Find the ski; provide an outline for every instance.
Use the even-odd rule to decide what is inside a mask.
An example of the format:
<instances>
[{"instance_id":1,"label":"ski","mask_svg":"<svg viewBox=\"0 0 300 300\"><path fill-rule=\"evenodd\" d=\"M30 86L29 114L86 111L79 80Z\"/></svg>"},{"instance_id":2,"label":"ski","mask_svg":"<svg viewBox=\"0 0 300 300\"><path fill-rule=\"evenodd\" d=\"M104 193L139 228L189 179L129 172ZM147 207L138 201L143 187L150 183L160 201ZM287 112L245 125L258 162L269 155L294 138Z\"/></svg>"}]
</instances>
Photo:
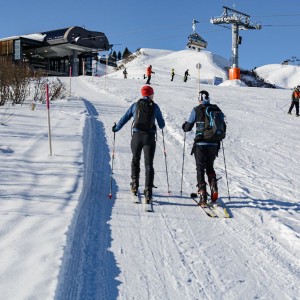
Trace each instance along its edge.
<instances>
[{"instance_id":1,"label":"ski","mask_svg":"<svg viewBox=\"0 0 300 300\"><path fill-rule=\"evenodd\" d=\"M147 212L153 212L153 202L151 199L150 203L146 203L146 202L145 200L144 206L144 210Z\"/></svg>"},{"instance_id":2,"label":"ski","mask_svg":"<svg viewBox=\"0 0 300 300\"><path fill-rule=\"evenodd\" d=\"M142 203L142 199L143 199L141 194L138 190L137 193L131 193L132 202L137 204L141 204ZM146 203L146 200L144 200L143 203L143 207L146 212L151 212L155 211L153 209L153 202L151 199L150 203Z\"/></svg>"},{"instance_id":3,"label":"ski","mask_svg":"<svg viewBox=\"0 0 300 300\"><path fill-rule=\"evenodd\" d=\"M133 203L135 203L140 204L141 202L141 195L139 191L135 192L137 193L132 193L132 199Z\"/></svg>"},{"instance_id":4,"label":"ski","mask_svg":"<svg viewBox=\"0 0 300 300\"><path fill-rule=\"evenodd\" d=\"M211 207L218 216L220 218L231 218L231 216L225 204L219 201L212 203L213 202L208 203L208 206Z\"/></svg>"},{"instance_id":5,"label":"ski","mask_svg":"<svg viewBox=\"0 0 300 300\"><path fill-rule=\"evenodd\" d=\"M219 218L219 217L209 205L204 205L206 206L199 205L198 196L196 193L191 193L190 198L191 196L192 200L196 202L199 207L203 210L208 217L215 218Z\"/></svg>"}]
</instances>

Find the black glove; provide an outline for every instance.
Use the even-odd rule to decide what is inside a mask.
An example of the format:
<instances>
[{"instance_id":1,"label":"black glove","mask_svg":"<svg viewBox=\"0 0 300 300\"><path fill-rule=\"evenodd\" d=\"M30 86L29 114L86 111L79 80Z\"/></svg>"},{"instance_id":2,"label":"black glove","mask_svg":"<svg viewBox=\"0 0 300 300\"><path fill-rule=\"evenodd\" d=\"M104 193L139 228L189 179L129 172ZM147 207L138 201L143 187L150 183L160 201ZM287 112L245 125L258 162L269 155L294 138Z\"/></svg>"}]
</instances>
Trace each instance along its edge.
<instances>
[{"instance_id":1,"label":"black glove","mask_svg":"<svg viewBox=\"0 0 300 300\"><path fill-rule=\"evenodd\" d=\"M112 128L113 133L114 132L117 132L116 128L116 124L114 124Z\"/></svg>"},{"instance_id":2,"label":"black glove","mask_svg":"<svg viewBox=\"0 0 300 300\"><path fill-rule=\"evenodd\" d=\"M185 132L185 127L187 122L184 122L182 126L182 128Z\"/></svg>"}]
</instances>

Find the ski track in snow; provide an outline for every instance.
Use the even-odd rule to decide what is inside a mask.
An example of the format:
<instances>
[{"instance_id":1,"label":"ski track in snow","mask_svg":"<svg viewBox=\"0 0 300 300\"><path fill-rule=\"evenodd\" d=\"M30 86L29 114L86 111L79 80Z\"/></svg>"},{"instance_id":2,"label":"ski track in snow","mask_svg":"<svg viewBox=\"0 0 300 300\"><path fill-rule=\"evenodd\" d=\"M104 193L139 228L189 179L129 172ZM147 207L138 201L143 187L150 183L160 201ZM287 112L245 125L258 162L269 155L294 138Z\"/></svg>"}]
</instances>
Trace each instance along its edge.
<instances>
[{"instance_id":1,"label":"ski track in snow","mask_svg":"<svg viewBox=\"0 0 300 300\"><path fill-rule=\"evenodd\" d=\"M115 278L118 272L114 257L111 252L106 250L110 247L111 239L111 232L107 223L110 217L112 204L111 200L107 200L106 188L109 183L108 178L102 177L103 171L106 175L110 173L108 150L102 123L98 119L98 113L96 109L88 100L84 100L88 113L85 126L84 137L84 156L85 170L84 186L79 200L79 204L68 235L68 244L64 256L60 283L57 290L56 299L113 299L117 297L116 282Z\"/></svg>"},{"instance_id":2,"label":"ski track in snow","mask_svg":"<svg viewBox=\"0 0 300 300\"><path fill-rule=\"evenodd\" d=\"M300 263L292 257L298 253L285 244L285 237L273 233L271 222L289 235L289 239L295 246L299 245L299 240L292 216L299 211L299 204L276 201L280 187L269 191L269 200L263 175L269 172L266 161L259 169L256 164L248 165L256 159L248 152L241 153L229 152L230 144L236 142L241 144L240 148L243 152L244 143L248 148L251 141L243 138L235 141L231 136L225 149L231 190L231 202L224 196L233 219L209 219L186 195L195 190L195 163L189 152L192 142L192 134L187 134L185 165L183 180L184 196L179 196L182 158L183 144L181 125L188 114L180 112L175 115L165 109L164 103L160 103L168 126L164 129L171 195L167 195L166 174L161 132L158 131L157 149L155 159L155 182L160 187L154 191L154 213L144 213L143 204L132 204L129 189L130 177L129 173L131 156L129 125L116 134L116 149L114 179L114 200L108 200L106 196L109 184L110 167L107 163L111 152L112 134L110 130L112 123L120 118L131 103L136 100L125 88L111 84L107 91L101 91L95 82L79 79L76 85L76 92L83 96L93 94L92 98L84 100L89 114L84 137L86 168L85 182L79 205L69 233L69 242L65 253L57 299L243 299L295 299L295 295L299 294ZM225 175L222 163L223 155L221 150L216 165L218 175L224 177L220 183L221 195L226 193ZM282 150L268 149L258 142L259 151L272 151L282 160L285 154ZM276 216L277 212L281 212L281 221L283 209L287 224L281 223ZM144 169L141 161L141 192L143 191ZM239 136L243 134L238 128L238 133L233 132L229 134ZM269 177L272 181L280 175L279 173ZM137 91L140 83L133 83ZM261 182L262 188L257 188L257 182ZM127 95L124 100L123 93Z\"/></svg>"}]
</instances>

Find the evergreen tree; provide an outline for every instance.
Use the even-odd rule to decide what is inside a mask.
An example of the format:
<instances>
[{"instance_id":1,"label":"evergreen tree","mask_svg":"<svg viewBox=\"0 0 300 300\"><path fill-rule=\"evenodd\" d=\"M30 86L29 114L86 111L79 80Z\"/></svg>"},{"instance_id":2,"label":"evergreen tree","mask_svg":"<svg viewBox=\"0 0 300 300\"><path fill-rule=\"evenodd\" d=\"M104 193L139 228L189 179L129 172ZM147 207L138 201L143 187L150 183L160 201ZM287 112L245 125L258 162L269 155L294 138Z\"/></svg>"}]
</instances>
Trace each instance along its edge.
<instances>
[{"instance_id":1,"label":"evergreen tree","mask_svg":"<svg viewBox=\"0 0 300 300\"><path fill-rule=\"evenodd\" d=\"M116 51L113 51L112 56L116 62L117 59L117 55Z\"/></svg>"},{"instance_id":2,"label":"evergreen tree","mask_svg":"<svg viewBox=\"0 0 300 300\"><path fill-rule=\"evenodd\" d=\"M125 59L132 53L127 49L129 48L126 47L123 53L122 58Z\"/></svg>"},{"instance_id":3,"label":"evergreen tree","mask_svg":"<svg viewBox=\"0 0 300 300\"><path fill-rule=\"evenodd\" d=\"M117 56L118 60L121 60L122 58L121 52L119 51Z\"/></svg>"}]
</instances>

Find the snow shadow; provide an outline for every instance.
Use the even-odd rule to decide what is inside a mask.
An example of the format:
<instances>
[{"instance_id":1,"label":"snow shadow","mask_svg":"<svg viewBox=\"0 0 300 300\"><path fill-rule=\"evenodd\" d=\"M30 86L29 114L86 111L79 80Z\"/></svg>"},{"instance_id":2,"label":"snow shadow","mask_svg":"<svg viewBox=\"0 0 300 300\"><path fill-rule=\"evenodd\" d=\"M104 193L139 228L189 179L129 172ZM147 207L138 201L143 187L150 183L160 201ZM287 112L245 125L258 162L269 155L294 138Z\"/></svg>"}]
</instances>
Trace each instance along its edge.
<instances>
[{"instance_id":1,"label":"snow shadow","mask_svg":"<svg viewBox=\"0 0 300 300\"><path fill-rule=\"evenodd\" d=\"M89 101L84 100L89 115L86 120L83 137L84 151L84 164L85 170L83 187L75 214L67 235L67 243L62 262L62 267L59 276L59 282L56 292L55 299L59 300L90 299L96 300L115 299L118 297L118 285L121 283L116 279L120 273L114 256L110 249L112 240L109 222L111 218L112 208L115 201L108 198L111 171L110 160L110 153L105 134L104 126L98 119L98 113L95 107ZM115 181L113 179L113 199L115 199L116 187Z\"/></svg>"},{"instance_id":2,"label":"snow shadow","mask_svg":"<svg viewBox=\"0 0 300 300\"><path fill-rule=\"evenodd\" d=\"M1 148L0 146L0 153L7 154L11 154L15 152L11 149L9 148Z\"/></svg>"},{"instance_id":3,"label":"snow shadow","mask_svg":"<svg viewBox=\"0 0 300 300\"><path fill-rule=\"evenodd\" d=\"M293 210L296 212L300 212L300 204L296 202L292 202L283 200L267 199L260 199L252 198L248 196L244 196L246 197L231 197L231 199L240 199L237 201L227 201L227 206L231 208L246 208L258 209L268 211L284 210L288 211Z\"/></svg>"}]
</instances>

